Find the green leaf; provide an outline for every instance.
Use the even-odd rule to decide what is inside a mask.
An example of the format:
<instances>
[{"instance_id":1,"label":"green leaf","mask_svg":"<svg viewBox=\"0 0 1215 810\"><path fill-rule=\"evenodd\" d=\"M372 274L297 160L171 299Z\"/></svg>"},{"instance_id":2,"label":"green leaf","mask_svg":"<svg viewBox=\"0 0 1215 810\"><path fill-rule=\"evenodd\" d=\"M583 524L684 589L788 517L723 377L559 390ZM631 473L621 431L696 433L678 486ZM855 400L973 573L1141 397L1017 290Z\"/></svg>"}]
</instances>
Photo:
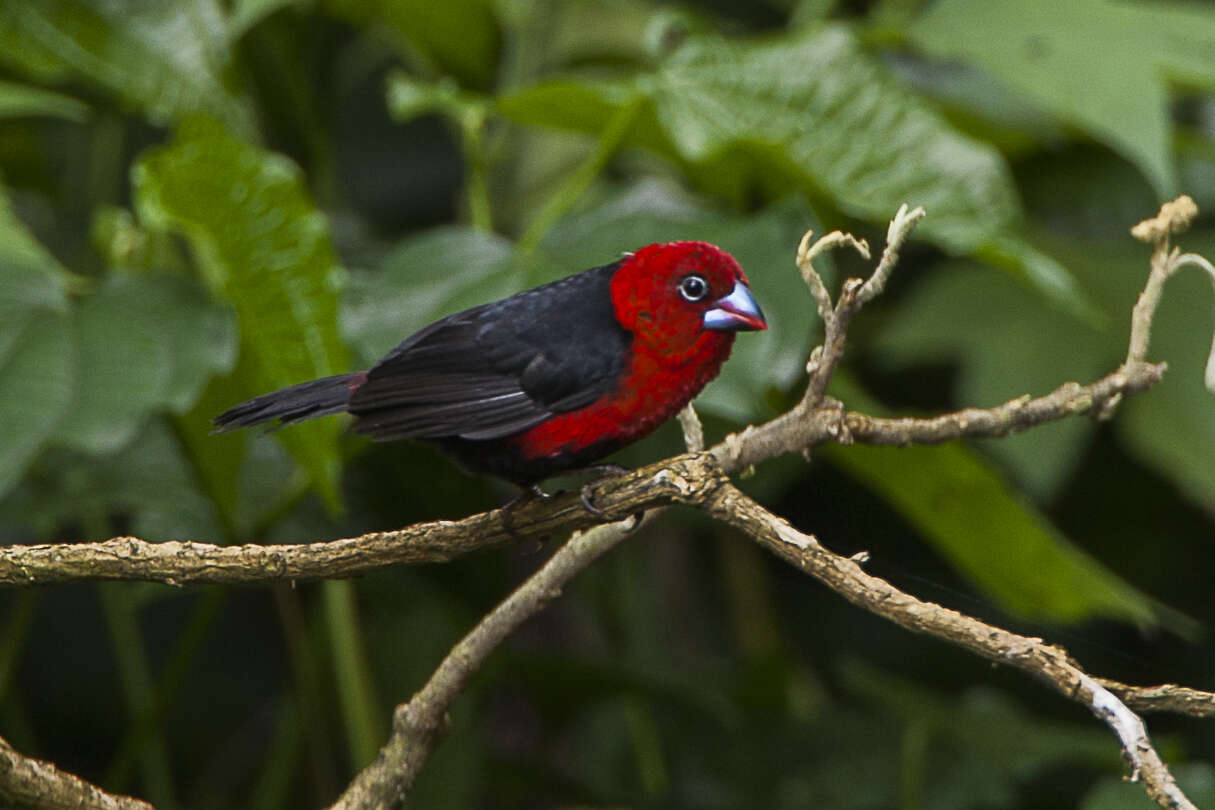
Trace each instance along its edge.
<instances>
[{"instance_id":1,"label":"green leaf","mask_svg":"<svg viewBox=\"0 0 1215 810\"><path fill-rule=\"evenodd\" d=\"M8 325L41 310L65 311L67 306L68 273L50 253L33 236L13 212L2 186L0 186L0 323L6 326L0 330L0 356L7 339L16 334L8 329Z\"/></svg>"},{"instance_id":2,"label":"green leaf","mask_svg":"<svg viewBox=\"0 0 1215 810\"><path fill-rule=\"evenodd\" d=\"M56 440L77 449L98 453L113 452L129 442L152 407L162 401L169 382L171 363L169 348L147 324L114 301L107 287L88 299L73 313L72 325L77 347L78 366L76 388L71 408L56 428Z\"/></svg>"},{"instance_id":3,"label":"green leaf","mask_svg":"<svg viewBox=\"0 0 1215 810\"><path fill-rule=\"evenodd\" d=\"M924 206L931 214L922 231L954 249L970 250L995 236L1019 215L1007 167L994 150L953 130L937 112L908 93L860 49L848 27L835 25L809 28L776 40L747 44L709 36L691 39L652 74L639 77L629 90L647 100L665 142L661 149L695 165L709 161L732 147L761 154L774 151L789 172L809 187L822 188L848 213L885 222L904 201ZM624 104L622 84L582 82L573 93L569 81L501 99L501 111L521 122L584 129L607 118L607 111ZM570 95L568 107L559 102L562 95Z\"/></svg>"},{"instance_id":4,"label":"green leaf","mask_svg":"<svg viewBox=\"0 0 1215 810\"><path fill-rule=\"evenodd\" d=\"M228 23L229 36L234 40L238 39L263 20L283 8L304 5L304 0L234 0Z\"/></svg>"},{"instance_id":5,"label":"green leaf","mask_svg":"<svg viewBox=\"0 0 1215 810\"><path fill-rule=\"evenodd\" d=\"M72 399L76 366L70 321L64 316L48 312L30 320L20 327L5 326L15 330L6 351L0 358L0 423L5 427L0 433L0 493L6 492L21 475L26 465L51 433Z\"/></svg>"},{"instance_id":6,"label":"green leaf","mask_svg":"<svg viewBox=\"0 0 1215 810\"><path fill-rule=\"evenodd\" d=\"M213 304L198 285L175 277L113 273L96 293L85 300L72 314L79 364L76 392L71 409L56 429L57 439L74 448L93 453L113 452L128 443L149 413L164 408L179 412L189 409L213 374L228 370L235 360L236 338L232 315Z\"/></svg>"},{"instance_id":7,"label":"green leaf","mask_svg":"<svg viewBox=\"0 0 1215 810\"><path fill-rule=\"evenodd\" d=\"M489 84L498 60L499 36L494 3L490 0L453 0L440 4L419 0L325 0L324 5L329 12L361 26L376 22L386 27L399 40L407 54L429 61L439 72L452 74L467 85L484 86Z\"/></svg>"},{"instance_id":8,"label":"green leaf","mask_svg":"<svg viewBox=\"0 0 1215 810\"><path fill-rule=\"evenodd\" d=\"M1167 82L1171 78L1215 88L1215 64L1210 57L1215 44L1215 15L1209 7L1088 0L1069 2L1038 0L992 3L945 0L930 5L905 31L912 43L936 58L967 61L987 71L1031 103L1086 132L1134 162L1152 182L1158 194L1167 197L1177 193L1177 172L1172 153L1173 130Z\"/></svg>"},{"instance_id":9,"label":"green leaf","mask_svg":"<svg viewBox=\"0 0 1215 810\"><path fill-rule=\"evenodd\" d=\"M148 540L193 539L215 542L224 537L212 503L199 489L195 478L182 456L181 447L162 420L150 419L135 438L117 453L85 458L65 450L49 451L39 462L39 476L29 476L1 502L3 518L13 525L26 525L43 537L97 515L120 514L129 519L129 531Z\"/></svg>"},{"instance_id":10,"label":"green leaf","mask_svg":"<svg viewBox=\"0 0 1215 810\"><path fill-rule=\"evenodd\" d=\"M89 106L72 97L23 84L0 81L0 119L39 116L53 117L78 122L84 121L89 115Z\"/></svg>"},{"instance_id":11,"label":"green leaf","mask_svg":"<svg viewBox=\"0 0 1215 810\"><path fill-rule=\"evenodd\" d=\"M1114 618L1149 627L1158 623L1162 609L1152 600L1071 543L1043 514L1013 492L1007 483L982 457L957 442L936 446L891 447L860 445L824 447L825 457L877 493L909 521L960 574L993 597L1008 613L1035 620L1074 622L1096 617ZM841 398L851 406L872 411L868 396L836 375L835 387L846 386Z\"/></svg>"},{"instance_id":12,"label":"green leaf","mask_svg":"<svg viewBox=\"0 0 1215 810\"><path fill-rule=\"evenodd\" d=\"M451 226L435 229L403 240L386 258L374 274L354 274L347 288L343 302L343 332L358 356L362 366L370 366L408 335L433 321L462 309L509 295L520 290L520 267L514 263L511 243L506 239L475 228Z\"/></svg>"},{"instance_id":13,"label":"green leaf","mask_svg":"<svg viewBox=\"0 0 1215 810\"><path fill-rule=\"evenodd\" d=\"M241 337L241 351L248 359L243 395L253 395L303 381L348 371L348 357L337 328L337 300L343 272L337 263L324 217L313 207L294 163L237 139L212 122L193 120L180 131L171 146L149 150L133 169L138 211L144 222L184 233L214 294L230 302L236 311ZM278 434L332 507L337 505L339 464L337 443L340 427L336 420L321 420Z\"/></svg>"},{"instance_id":14,"label":"green leaf","mask_svg":"<svg viewBox=\"0 0 1215 810\"><path fill-rule=\"evenodd\" d=\"M0 60L39 80L60 82L79 79L100 87L138 109L160 125L198 112L214 116L242 131L253 130L248 112L224 81L228 51L226 20L216 0L188 0L171 3L147 3L134 0L116 0L104 3L87 3L76 0L32 0L0 4Z\"/></svg>"}]
</instances>

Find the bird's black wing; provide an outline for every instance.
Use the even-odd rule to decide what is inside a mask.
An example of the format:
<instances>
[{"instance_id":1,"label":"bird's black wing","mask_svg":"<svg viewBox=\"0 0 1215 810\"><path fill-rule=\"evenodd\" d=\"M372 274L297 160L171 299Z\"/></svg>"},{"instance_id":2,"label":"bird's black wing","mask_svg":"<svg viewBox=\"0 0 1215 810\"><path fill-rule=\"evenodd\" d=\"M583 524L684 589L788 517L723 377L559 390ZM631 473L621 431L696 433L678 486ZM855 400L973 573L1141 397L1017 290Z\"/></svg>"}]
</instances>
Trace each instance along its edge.
<instances>
[{"instance_id":1,"label":"bird's black wing","mask_svg":"<svg viewBox=\"0 0 1215 810\"><path fill-rule=\"evenodd\" d=\"M624 368L631 336L616 323L609 284L618 265L614 263L444 318L403 341L367 373L367 379L351 396L349 410L356 418L354 430L376 439L460 437L466 439L496 439L525 430L556 414L584 407L614 388Z\"/></svg>"}]
</instances>

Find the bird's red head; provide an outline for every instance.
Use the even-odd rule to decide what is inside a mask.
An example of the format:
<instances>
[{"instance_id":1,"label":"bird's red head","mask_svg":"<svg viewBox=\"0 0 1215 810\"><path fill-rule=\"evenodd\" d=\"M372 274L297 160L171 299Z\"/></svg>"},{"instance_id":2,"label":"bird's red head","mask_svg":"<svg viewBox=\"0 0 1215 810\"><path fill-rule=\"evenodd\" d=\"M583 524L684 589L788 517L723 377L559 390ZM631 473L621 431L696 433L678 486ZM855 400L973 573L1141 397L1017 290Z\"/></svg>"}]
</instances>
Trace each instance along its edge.
<instances>
[{"instance_id":1,"label":"bird's red head","mask_svg":"<svg viewBox=\"0 0 1215 810\"><path fill-rule=\"evenodd\" d=\"M675 242L647 245L625 258L612 280L612 297L618 321L642 344L657 354L676 359L712 348L728 353L735 331L767 329L766 321L750 292L746 276L735 259L723 250L705 242Z\"/></svg>"}]
</instances>

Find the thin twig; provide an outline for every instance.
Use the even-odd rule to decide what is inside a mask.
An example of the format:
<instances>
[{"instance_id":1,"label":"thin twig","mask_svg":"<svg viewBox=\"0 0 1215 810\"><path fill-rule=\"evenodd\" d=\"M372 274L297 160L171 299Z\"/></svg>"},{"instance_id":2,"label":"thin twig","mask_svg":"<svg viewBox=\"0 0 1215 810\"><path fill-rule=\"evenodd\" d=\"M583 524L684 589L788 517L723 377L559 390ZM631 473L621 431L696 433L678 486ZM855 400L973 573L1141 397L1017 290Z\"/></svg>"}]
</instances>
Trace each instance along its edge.
<instances>
[{"instance_id":1,"label":"thin twig","mask_svg":"<svg viewBox=\"0 0 1215 810\"><path fill-rule=\"evenodd\" d=\"M824 398L831 379L844 353L846 333L852 317L870 300L882 291L897 261L900 249L925 213L921 207L910 211L904 203L890 224L883 256L867 281L851 278L844 281L834 307L824 282L813 266L813 259L826 250L842 246L854 247L867 261L870 255L867 243L848 234L833 232L809 246L810 232L803 237L797 253L797 264L814 298L824 325L824 343L812 353L806 367L809 380L800 406L807 411L817 408Z\"/></svg>"},{"instance_id":2,"label":"thin twig","mask_svg":"<svg viewBox=\"0 0 1215 810\"><path fill-rule=\"evenodd\" d=\"M1169 712L1199 718L1215 718L1215 693L1195 689L1171 684L1147 687L1139 687L1107 679L1098 679L1102 685L1120 697L1129 707L1140 712Z\"/></svg>"},{"instance_id":3,"label":"thin twig","mask_svg":"<svg viewBox=\"0 0 1215 810\"><path fill-rule=\"evenodd\" d=\"M695 452L703 451L705 444L705 439L702 425L693 405L689 403L678 413L678 418L683 434L685 447L688 451Z\"/></svg>"}]
</instances>

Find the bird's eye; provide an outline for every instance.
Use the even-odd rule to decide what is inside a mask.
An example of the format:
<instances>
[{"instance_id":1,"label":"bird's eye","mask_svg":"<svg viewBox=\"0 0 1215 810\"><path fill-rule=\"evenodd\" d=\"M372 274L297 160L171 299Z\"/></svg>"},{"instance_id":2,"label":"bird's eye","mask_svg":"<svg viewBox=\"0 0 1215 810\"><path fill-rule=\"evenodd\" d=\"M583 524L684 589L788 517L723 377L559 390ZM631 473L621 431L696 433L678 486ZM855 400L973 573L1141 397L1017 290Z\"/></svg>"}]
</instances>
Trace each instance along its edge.
<instances>
[{"instance_id":1,"label":"bird's eye","mask_svg":"<svg viewBox=\"0 0 1215 810\"><path fill-rule=\"evenodd\" d=\"M701 276L697 275L688 275L679 281L679 290L681 297L690 302L695 302L701 300L708 294L709 286L705 279Z\"/></svg>"}]
</instances>

